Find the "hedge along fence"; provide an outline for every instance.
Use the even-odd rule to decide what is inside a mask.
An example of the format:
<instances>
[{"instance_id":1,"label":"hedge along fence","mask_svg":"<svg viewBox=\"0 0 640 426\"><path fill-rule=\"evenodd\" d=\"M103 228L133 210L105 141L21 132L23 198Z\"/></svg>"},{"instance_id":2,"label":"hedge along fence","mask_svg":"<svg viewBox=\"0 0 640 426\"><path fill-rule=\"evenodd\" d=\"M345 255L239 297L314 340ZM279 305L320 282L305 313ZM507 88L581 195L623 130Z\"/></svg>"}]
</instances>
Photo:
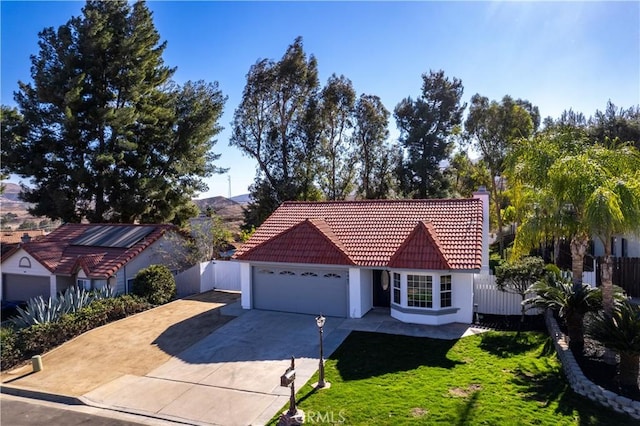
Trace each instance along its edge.
<instances>
[{"instance_id":1,"label":"hedge along fence","mask_svg":"<svg viewBox=\"0 0 640 426\"><path fill-rule=\"evenodd\" d=\"M64 314L57 321L38 324L22 329L18 329L11 327L4 327L0 329L0 337L1 341L0 352L1 369L6 370L28 360L33 356L44 353L85 332L108 323L148 309L152 306L145 300L139 297L130 295L124 295L119 297L97 300L74 313Z\"/></svg>"}]
</instances>

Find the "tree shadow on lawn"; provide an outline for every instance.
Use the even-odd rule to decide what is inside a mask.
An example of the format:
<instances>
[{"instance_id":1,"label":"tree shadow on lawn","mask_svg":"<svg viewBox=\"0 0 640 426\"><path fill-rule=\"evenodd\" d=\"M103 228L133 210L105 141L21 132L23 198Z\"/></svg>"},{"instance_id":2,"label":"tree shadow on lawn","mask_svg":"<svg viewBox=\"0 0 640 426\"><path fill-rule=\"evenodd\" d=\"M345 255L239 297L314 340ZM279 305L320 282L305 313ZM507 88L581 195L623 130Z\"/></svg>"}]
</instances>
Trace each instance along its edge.
<instances>
[{"instance_id":1,"label":"tree shadow on lawn","mask_svg":"<svg viewBox=\"0 0 640 426\"><path fill-rule=\"evenodd\" d=\"M575 393L570 387L561 372L553 370L543 372L538 370L530 371L521 368L515 371L513 382L520 388L518 396L523 399L535 401L542 407L547 407L556 402L558 406L554 412L568 418L577 416L580 425L599 425L603 424L628 425L636 425L637 421L628 416L614 411Z\"/></svg>"},{"instance_id":2,"label":"tree shadow on lawn","mask_svg":"<svg viewBox=\"0 0 640 426\"><path fill-rule=\"evenodd\" d=\"M462 362L452 360L447 358L447 353L456 344L457 340L445 340L394 335L378 333L353 331L349 336L333 354L330 358L336 360L336 366L343 380L358 380L403 371L410 371L422 366L451 369Z\"/></svg>"},{"instance_id":3,"label":"tree shadow on lawn","mask_svg":"<svg viewBox=\"0 0 640 426\"><path fill-rule=\"evenodd\" d=\"M540 344L539 339L528 333L499 333L490 332L482 334L481 339L480 348L483 350L501 358L507 358L522 354L531 350ZM554 350L548 338L543 350L543 354L549 354L548 350Z\"/></svg>"},{"instance_id":4,"label":"tree shadow on lawn","mask_svg":"<svg viewBox=\"0 0 640 426\"><path fill-rule=\"evenodd\" d=\"M466 401L458 410L458 419L455 424L461 426L468 425L473 418L473 414L476 408L479 391L474 391Z\"/></svg>"}]
</instances>

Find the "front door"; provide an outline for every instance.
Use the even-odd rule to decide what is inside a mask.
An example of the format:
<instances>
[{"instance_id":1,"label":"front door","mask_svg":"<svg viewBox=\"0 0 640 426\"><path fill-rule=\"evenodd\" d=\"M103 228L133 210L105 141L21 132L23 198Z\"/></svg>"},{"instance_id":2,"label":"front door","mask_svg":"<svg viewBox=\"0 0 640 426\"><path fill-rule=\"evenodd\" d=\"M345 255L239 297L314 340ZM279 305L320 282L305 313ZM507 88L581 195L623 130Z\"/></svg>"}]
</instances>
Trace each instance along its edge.
<instances>
[{"instance_id":1,"label":"front door","mask_svg":"<svg viewBox=\"0 0 640 426\"><path fill-rule=\"evenodd\" d=\"M373 270L373 303L374 307L390 307L390 282L389 275L388 271L380 270Z\"/></svg>"}]
</instances>

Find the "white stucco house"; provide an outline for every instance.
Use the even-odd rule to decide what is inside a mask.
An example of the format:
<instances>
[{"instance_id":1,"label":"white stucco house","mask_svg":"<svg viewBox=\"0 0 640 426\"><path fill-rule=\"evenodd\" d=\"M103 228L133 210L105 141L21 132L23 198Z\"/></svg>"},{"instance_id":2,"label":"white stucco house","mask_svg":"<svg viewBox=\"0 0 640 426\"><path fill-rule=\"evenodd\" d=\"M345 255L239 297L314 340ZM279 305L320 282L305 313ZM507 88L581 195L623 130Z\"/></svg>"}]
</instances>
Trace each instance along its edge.
<instances>
[{"instance_id":1,"label":"white stucco house","mask_svg":"<svg viewBox=\"0 0 640 426\"><path fill-rule=\"evenodd\" d=\"M457 322L470 323L473 318L473 274L489 273L489 194L483 188L470 199L375 200L312 202L285 202L259 227L253 235L234 255L234 260L241 263L242 308L259 309L353 318L359 318L375 307L388 307L391 316L407 323L438 325Z\"/></svg>"},{"instance_id":2,"label":"white stucco house","mask_svg":"<svg viewBox=\"0 0 640 426\"><path fill-rule=\"evenodd\" d=\"M52 297L69 287L78 285L88 289L101 288L108 284L118 293L129 293L131 283L138 271L153 264L166 263L166 259L174 253L181 237L172 225L93 224L65 224L41 239L22 244L2 256L2 271L0 285L2 300L11 300L24 301L37 296Z\"/></svg>"}]
</instances>

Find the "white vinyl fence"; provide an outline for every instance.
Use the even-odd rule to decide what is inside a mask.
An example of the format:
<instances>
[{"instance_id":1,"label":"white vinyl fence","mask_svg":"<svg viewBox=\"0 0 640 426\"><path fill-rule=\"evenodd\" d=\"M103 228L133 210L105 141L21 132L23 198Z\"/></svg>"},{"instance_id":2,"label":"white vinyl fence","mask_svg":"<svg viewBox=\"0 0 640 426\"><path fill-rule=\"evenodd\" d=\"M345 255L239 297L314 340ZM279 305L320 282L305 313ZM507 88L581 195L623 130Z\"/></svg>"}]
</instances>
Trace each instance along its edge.
<instances>
[{"instance_id":1,"label":"white vinyl fence","mask_svg":"<svg viewBox=\"0 0 640 426\"><path fill-rule=\"evenodd\" d=\"M474 275L474 303L477 307L477 312L481 314L508 315L521 315L521 296L517 294L509 293L501 291L496 287L494 275L480 274ZM536 315L542 312L538 309L528 309L525 315Z\"/></svg>"},{"instance_id":2,"label":"white vinyl fence","mask_svg":"<svg viewBox=\"0 0 640 426\"><path fill-rule=\"evenodd\" d=\"M240 263L229 261L211 261L201 263L176 275L176 281L178 297L182 297L215 289L236 291L240 291Z\"/></svg>"},{"instance_id":3,"label":"white vinyl fence","mask_svg":"<svg viewBox=\"0 0 640 426\"><path fill-rule=\"evenodd\" d=\"M593 263L592 272L588 272L584 271L582 276L582 280L584 284L587 284L594 288L596 287L597 280L596 273L596 269L597 271L596 264L596 258L593 258Z\"/></svg>"}]
</instances>

